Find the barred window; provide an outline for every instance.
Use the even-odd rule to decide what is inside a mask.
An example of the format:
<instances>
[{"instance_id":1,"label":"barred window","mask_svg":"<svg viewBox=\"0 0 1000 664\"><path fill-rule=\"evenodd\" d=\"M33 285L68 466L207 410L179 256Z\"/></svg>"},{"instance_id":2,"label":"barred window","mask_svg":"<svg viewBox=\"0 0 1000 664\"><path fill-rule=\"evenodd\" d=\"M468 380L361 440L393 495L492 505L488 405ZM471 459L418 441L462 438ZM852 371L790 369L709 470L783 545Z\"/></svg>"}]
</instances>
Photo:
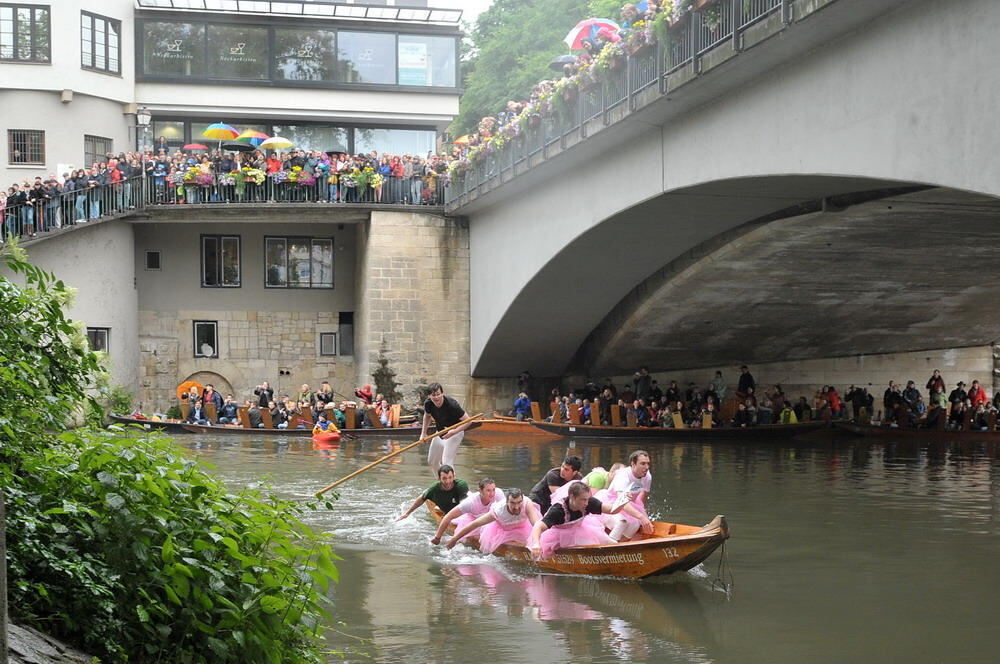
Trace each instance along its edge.
<instances>
[{"instance_id":1,"label":"barred window","mask_svg":"<svg viewBox=\"0 0 1000 664\"><path fill-rule=\"evenodd\" d=\"M9 152L8 163L14 165L45 165L45 131L36 130L8 129L8 146Z\"/></svg>"},{"instance_id":2,"label":"barred window","mask_svg":"<svg viewBox=\"0 0 1000 664\"><path fill-rule=\"evenodd\" d=\"M31 6L12 4L2 4L0 8L0 60L47 63L51 60L49 6Z\"/></svg>"},{"instance_id":3,"label":"barred window","mask_svg":"<svg viewBox=\"0 0 1000 664\"><path fill-rule=\"evenodd\" d=\"M106 154L113 152L113 146L112 139L88 135L84 135L84 158L83 165L88 166L96 162L100 162L106 160Z\"/></svg>"},{"instance_id":4,"label":"barred window","mask_svg":"<svg viewBox=\"0 0 1000 664\"><path fill-rule=\"evenodd\" d=\"M92 69L116 74L120 72L121 21L86 12L81 12L81 66L86 69Z\"/></svg>"}]
</instances>

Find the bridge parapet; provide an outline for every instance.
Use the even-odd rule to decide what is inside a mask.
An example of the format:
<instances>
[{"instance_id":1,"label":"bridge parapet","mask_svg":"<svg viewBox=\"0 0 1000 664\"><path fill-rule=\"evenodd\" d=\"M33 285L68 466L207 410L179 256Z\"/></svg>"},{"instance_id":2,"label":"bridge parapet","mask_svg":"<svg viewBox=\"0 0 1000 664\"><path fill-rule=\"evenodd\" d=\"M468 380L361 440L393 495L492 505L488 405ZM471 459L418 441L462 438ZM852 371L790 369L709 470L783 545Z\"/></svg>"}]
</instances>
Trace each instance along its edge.
<instances>
[{"instance_id":1,"label":"bridge parapet","mask_svg":"<svg viewBox=\"0 0 1000 664\"><path fill-rule=\"evenodd\" d=\"M474 161L455 172L445 194L445 209L450 214L461 213L464 206L628 118L647 110L662 101L682 96L685 87L735 58L812 17L827 6L841 2L849 4L850 0L697 0L694 10L669 26L666 35L633 51L602 77L567 93L553 103L553 110L530 120L525 128L498 148L483 149ZM704 101L693 94L690 102L696 104Z\"/></svg>"}]
</instances>

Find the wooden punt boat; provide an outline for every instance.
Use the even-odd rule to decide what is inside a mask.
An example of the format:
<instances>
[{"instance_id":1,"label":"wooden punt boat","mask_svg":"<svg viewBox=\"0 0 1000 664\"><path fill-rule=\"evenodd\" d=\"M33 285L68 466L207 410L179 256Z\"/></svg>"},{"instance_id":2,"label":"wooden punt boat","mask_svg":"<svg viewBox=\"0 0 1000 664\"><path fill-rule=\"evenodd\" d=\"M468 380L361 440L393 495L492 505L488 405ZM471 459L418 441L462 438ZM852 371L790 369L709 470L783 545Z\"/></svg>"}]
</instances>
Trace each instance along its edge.
<instances>
[{"instance_id":1,"label":"wooden punt boat","mask_svg":"<svg viewBox=\"0 0 1000 664\"><path fill-rule=\"evenodd\" d=\"M466 431L466 438L474 440L491 440L495 438L558 438L560 434L555 434L535 427L530 420L518 421L514 418L494 414L492 418L479 420Z\"/></svg>"},{"instance_id":2,"label":"wooden punt boat","mask_svg":"<svg viewBox=\"0 0 1000 664\"><path fill-rule=\"evenodd\" d=\"M728 523L724 515L719 515L702 527L654 521L654 532L642 539L614 544L579 546L557 550L551 559L535 560L526 546L511 544L501 545L493 554L515 563L528 565L548 572L579 575L620 577L637 579L689 570L706 560L730 535ZM425 501L430 512L438 523L445 515L432 501ZM472 536L462 543L478 549L478 541Z\"/></svg>"},{"instance_id":3,"label":"wooden punt boat","mask_svg":"<svg viewBox=\"0 0 1000 664\"><path fill-rule=\"evenodd\" d=\"M1000 442L1000 430L985 430L968 429L956 430L903 427L891 427L869 424L856 424L848 422L836 422L834 425L837 430L864 437L892 438L898 440L910 440L914 439L932 441L972 440L985 442L994 441Z\"/></svg>"},{"instance_id":4,"label":"wooden punt boat","mask_svg":"<svg viewBox=\"0 0 1000 664\"><path fill-rule=\"evenodd\" d=\"M568 424L534 421L532 425L541 430L567 438L583 439L588 438L609 438L679 440L701 439L752 440L785 439L819 430L828 427L829 423L825 421L785 424L760 425L747 428L724 427L712 428L675 428L653 427L607 426L580 424Z\"/></svg>"},{"instance_id":5,"label":"wooden punt boat","mask_svg":"<svg viewBox=\"0 0 1000 664\"><path fill-rule=\"evenodd\" d=\"M188 432L203 434L240 434L256 436L281 437L298 436L312 436L312 428L288 428L284 429L270 428L252 428L240 426L224 425L202 425L183 423L181 427ZM370 436L390 437L402 440L418 439L421 429L418 425L411 427L404 427L369 429L342 429L339 431L347 437L356 436L366 437Z\"/></svg>"},{"instance_id":6,"label":"wooden punt boat","mask_svg":"<svg viewBox=\"0 0 1000 664\"><path fill-rule=\"evenodd\" d=\"M152 420L141 418L134 418L121 415L112 414L108 416L112 423L124 425L140 425L147 429L162 430L172 433L188 433L184 428L185 421L180 420Z\"/></svg>"}]
</instances>

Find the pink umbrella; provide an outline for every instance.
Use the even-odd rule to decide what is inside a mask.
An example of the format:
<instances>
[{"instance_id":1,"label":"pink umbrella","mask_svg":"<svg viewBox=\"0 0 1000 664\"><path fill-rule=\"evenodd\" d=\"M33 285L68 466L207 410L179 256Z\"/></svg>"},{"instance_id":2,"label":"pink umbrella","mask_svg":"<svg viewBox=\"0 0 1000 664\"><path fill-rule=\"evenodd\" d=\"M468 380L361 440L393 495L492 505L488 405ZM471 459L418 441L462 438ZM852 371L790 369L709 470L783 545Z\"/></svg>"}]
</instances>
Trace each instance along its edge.
<instances>
[{"instance_id":1,"label":"pink umbrella","mask_svg":"<svg viewBox=\"0 0 1000 664\"><path fill-rule=\"evenodd\" d=\"M583 49L583 39L593 39L601 29L607 29L613 34L617 34L620 29L619 25L615 22L609 19L597 18L590 18L579 22L574 28L572 28L564 39L564 42L572 49Z\"/></svg>"}]
</instances>

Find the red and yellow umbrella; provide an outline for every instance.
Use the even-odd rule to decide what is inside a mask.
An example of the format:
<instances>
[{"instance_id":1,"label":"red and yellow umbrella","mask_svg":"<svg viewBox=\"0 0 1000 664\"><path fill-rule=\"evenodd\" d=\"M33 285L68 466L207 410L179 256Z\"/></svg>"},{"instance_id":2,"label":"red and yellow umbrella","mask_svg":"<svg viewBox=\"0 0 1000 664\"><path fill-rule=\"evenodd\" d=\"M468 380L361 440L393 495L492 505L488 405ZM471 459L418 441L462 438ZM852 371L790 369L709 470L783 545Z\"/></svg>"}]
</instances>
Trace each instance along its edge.
<instances>
[{"instance_id":1,"label":"red and yellow umbrella","mask_svg":"<svg viewBox=\"0 0 1000 664\"><path fill-rule=\"evenodd\" d=\"M237 138L240 133L233 127L224 123L215 123L208 126L201 134L205 137L218 140L229 140Z\"/></svg>"}]
</instances>

